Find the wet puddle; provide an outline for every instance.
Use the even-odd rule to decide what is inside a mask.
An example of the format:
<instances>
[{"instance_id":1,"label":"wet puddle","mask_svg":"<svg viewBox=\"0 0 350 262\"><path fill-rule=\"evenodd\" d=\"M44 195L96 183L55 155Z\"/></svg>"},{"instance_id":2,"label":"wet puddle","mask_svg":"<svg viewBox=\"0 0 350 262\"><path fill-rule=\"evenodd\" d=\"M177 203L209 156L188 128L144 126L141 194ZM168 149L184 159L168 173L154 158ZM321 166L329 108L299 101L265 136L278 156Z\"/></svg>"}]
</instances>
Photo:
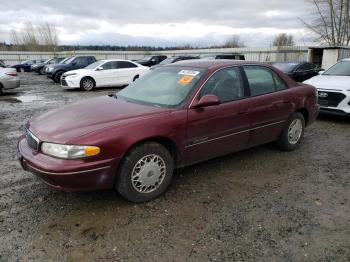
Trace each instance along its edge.
<instances>
[{"instance_id":1,"label":"wet puddle","mask_svg":"<svg viewBox=\"0 0 350 262\"><path fill-rule=\"evenodd\" d=\"M43 100L45 99L41 96L37 95L21 95L23 96L11 97L5 97L0 99L0 101L3 101L11 103L30 103L30 102Z\"/></svg>"}]
</instances>

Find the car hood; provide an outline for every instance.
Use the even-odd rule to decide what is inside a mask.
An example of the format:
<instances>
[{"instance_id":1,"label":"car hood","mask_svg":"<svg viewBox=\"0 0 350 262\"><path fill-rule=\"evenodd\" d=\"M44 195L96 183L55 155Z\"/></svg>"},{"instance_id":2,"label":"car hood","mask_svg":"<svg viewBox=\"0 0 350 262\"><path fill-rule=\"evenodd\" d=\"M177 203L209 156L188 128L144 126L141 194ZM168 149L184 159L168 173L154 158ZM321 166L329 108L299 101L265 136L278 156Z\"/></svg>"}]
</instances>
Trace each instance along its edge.
<instances>
[{"instance_id":1,"label":"car hood","mask_svg":"<svg viewBox=\"0 0 350 262\"><path fill-rule=\"evenodd\" d=\"M78 69L76 70L71 70L65 73L64 74L64 75L77 74L85 74L94 70L89 69Z\"/></svg>"},{"instance_id":2,"label":"car hood","mask_svg":"<svg viewBox=\"0 0 350 262\"><path fill-rule=\"evenodd\" d=\"M149 117L156 114L167 113L171 110L156 107L137 104L107 96L103 96L74 103L45 113L33 119L27 124L27 128L42 141L46 141L65 144L80 137L100 130L108 127L120 125L143 118Z\"/></svg>"},{"instance_id":3,"label":"car hood","mask_svg":"<svg viewBox=\"0 0 350 262\"><path fill-rule=\"evenodd\" d=\"M350 76L338 76L324 75L320 75L315 77L314 77L304 82L304 83L315 86L317 89L321 89L338 90L345 91L350 89Z\"/></svg>"}]
</instances>

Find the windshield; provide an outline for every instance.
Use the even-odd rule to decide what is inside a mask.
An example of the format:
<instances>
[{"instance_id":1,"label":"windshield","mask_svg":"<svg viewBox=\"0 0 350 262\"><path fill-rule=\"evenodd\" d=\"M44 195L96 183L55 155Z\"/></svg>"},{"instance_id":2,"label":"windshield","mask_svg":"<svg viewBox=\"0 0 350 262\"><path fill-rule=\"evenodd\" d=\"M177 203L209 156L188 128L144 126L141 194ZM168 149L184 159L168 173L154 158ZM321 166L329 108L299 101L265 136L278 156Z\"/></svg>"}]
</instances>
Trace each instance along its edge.
<instances>
[{"instance_id":1,"label":"windshield","mask_svg":"<svg viewBox=\"0 0 350 262\"><path fill-rule=\"evenodd\" d=\"M344 76L350 76L350 61L341 61L337 63L336 64L326 71L325 72L323 75L327 75Z\"/></svg>"},{"instance_id":2,"label":"windshield","mask_svg":"<svg viewBox=\"0 0 350 262\"><path fill-rule=\"evenodd\" d=\"M21 64L28 64L32 62L31 60L28 60L21 62Z\"/></svg>"},{"instance_id":3,"label":"windshield","mask_svg":"<svg viewBox=\"0 0 350 262\"><path fill-rule=\"evenodd\" d=\"M158 64L160 65L164 65L168 64L173 63L173 61L177 58L168 58L164 60L160 63Z\"/></svg>"},{"instance_id":4,"label":"windshield","mask_svg":"<svg viewBox=\"0 0 350 262\"><path fill-rule=\"evenodd\" d=\"M276 63L272 65L274 66L280 70L284 72L292 72L299 63Z\"/></svg>"},{"instance_id":5,"label":"windshield","mask_svg":"<svg viewBox=\"0 0 350 262\"><path fill-rule=\"evenodd\" d=\"M85 67L85 69L94 69L100 66L104 63L106 62L104 61L98 61L96 62L95 62Z\"/></svg>"},{"instance_id":6,"label":"windshield","mask_svg":"<svg viewBox=\"0 0 350 262\"><path fill-rule=\"evenodd\" d=\"M204 69L177 67L161 67L153 70L118 93L117 96L129 101L132 102L147 104L163 107L175 107L181 104L192 91L199 80L203 75L205 71Z\"/></svg>"},{"instance_id":7,"label":"windshield","mask_svg":"<svg viewBox=\"0 0 350 262\"><path fill-rule=\"evenodd\" d=\"M70 57L60 62L63 64L68 64L72 62L75 58L74 56L72 57Z\"/></svg>"}]
</instances>

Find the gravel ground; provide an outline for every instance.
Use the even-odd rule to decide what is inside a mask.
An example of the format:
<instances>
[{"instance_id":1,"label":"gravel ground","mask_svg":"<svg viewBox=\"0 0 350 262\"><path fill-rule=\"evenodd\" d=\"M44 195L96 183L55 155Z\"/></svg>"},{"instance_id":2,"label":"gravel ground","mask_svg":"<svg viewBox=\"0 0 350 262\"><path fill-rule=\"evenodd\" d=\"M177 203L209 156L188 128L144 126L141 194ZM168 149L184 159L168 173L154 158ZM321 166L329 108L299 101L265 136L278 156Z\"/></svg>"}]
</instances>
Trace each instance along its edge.
<instances>
[{"instance_id":1,"label":"gravel ground","mask_svg":"<svg viewBox=\"0 0 350 262\"><path fill-rule=\"evenodd\" d=\"M63 90L45 77L23 72L21 88L8 93L0 98L0 261L241 261L350 261L350 120L321 117L307 129L303 143L299 149L293 152L281 152L272 145L266 145L178 170L169 190L161 197L149 203L136 205L125 201L114 190L91 193L64 193L47 187L31 174L22 170L16 159L16 144L23 125L29 118L56 107L82 99L111 93L118 89L105 89L89 92Z\"/></svg>"}]
</instances>

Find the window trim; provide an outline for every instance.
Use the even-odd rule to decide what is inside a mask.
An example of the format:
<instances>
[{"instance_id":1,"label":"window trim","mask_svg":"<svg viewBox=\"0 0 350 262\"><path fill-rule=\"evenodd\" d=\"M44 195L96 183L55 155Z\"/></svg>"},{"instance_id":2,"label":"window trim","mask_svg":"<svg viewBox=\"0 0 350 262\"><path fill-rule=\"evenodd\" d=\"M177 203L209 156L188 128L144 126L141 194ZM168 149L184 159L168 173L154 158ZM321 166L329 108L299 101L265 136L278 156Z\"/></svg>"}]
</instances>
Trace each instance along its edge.
<instances>
[{"instance_id":1,"label":"window trim","mask_svg":"<svg viewBox=\"0 0 350 262\"><path fill-rule=\"evenodd\" d=\"M289 89L289 86L280 75L271 68L267 66L263 65L255 64L248 64L246 65L242 65L242 69L246 82L247 86L249 90L249 97L254 98L252 97L257 97L265 95L272 94L278 92L284 91ZM285 86L286 87L285 89L277 90L275 80L272 74L272 78L275 85L275 91L267 93L257 95L253 96L251 93L251 89L248 78L245 71L244 67L249 67L251 66L260 67L264 69L274 73L281 81Z\"/></svg>"},{"instance_id":2,"label":"window trim","mask_svg":"<svg viewBox=\"0 0 350 262\"><path fill-rule=\"evenodd\" d=\"M246 99L250 97L250 91L247 85L246 78L244 72L244 71L241 65L229 65L231 66L227 66L217 69L210 74L207 78L201 85L195 93L192 98L189 104L188 109L192 109L193 108L193 104L196 98L200 99L200 93L203 88L212 76L218 72L225 69L237 67L240 73L244 91L246 96L240 99L226 102L219 104L225 104L243 100L244 99Z\"/></svg>"}]
</instances>

